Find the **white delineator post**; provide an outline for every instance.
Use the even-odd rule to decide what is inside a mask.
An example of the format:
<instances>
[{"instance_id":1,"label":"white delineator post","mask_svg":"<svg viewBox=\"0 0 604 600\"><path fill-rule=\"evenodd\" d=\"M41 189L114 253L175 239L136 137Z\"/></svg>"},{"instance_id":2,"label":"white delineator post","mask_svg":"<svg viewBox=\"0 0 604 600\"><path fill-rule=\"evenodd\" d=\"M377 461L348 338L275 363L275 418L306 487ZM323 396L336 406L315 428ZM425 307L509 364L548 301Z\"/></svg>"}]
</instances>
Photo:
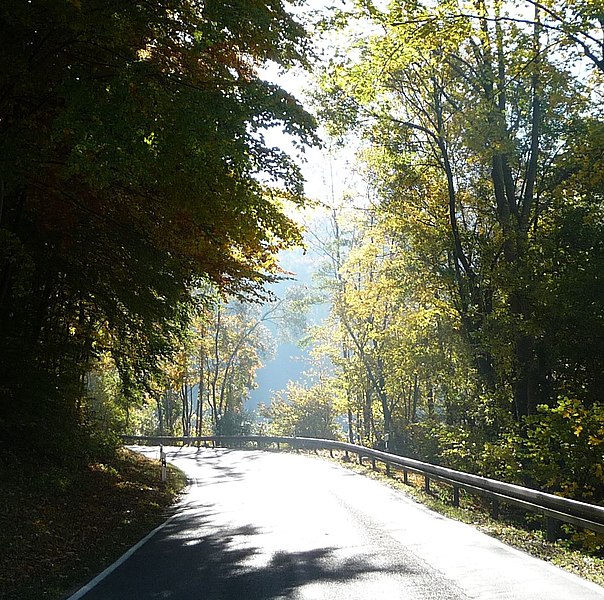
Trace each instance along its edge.
<instances>
[{"instance_id":1,"label":"white delineator post","mask_svg":"<svg viewBox=\"0 0 604 600\"><path fill-rule=\"evenodd\" d=\"M162 482L166 482L167 478L167 466L166 455L164 451L163 450L163 446L160 446L160 451L161 473L161 480Z\"/></svg>"}]
</instances>

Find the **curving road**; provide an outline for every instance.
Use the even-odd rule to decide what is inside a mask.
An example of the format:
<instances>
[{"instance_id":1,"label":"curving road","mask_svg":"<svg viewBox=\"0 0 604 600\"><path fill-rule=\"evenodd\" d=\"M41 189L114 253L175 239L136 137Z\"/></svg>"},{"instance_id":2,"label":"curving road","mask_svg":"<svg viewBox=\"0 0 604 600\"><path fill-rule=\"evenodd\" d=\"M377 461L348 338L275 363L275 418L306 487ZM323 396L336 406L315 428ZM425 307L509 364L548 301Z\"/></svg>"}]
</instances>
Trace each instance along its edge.
<instances>
[{"instance_id":1,"label":"curving road","mask_svg":"<svg viewBox=\"0 0 604 600\"><path fill-rule=\"evenodd\" d=\"M466 600L604 600L604 589L510 548L468 526L438 515L388 487L319 459L302 455L220 449L167 448L168 460L183 469L192 481L178 513L105 573L68 600L144 600L167 599L214 600L266 600L273 599L320 600ZM158 448L135 448L157 459Z\"/></svg>"}]
</instances>

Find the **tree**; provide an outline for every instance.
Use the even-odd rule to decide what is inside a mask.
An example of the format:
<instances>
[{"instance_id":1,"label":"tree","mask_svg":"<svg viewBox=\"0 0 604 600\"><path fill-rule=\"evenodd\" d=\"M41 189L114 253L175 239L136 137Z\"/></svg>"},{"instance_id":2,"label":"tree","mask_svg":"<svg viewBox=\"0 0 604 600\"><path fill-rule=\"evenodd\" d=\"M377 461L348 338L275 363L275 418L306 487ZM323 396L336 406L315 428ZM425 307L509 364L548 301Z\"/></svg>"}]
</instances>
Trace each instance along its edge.
<instances>
[{"instance_id":1,"label":"tree","mask_svg":"<svg viewBox=\"0 0 604 600\"><path fill-rule=\"evenodd\" d=\"M244 401L255 384L255 371L262 366L260 360L272 350L270 335L264 324L277 307L273 306L264 312L262 307L231 302L230 306L217 306L211 334L212 343L211 350L206 356L206 370L208 374L208 400L211 410L211 420L215 431L222 433L237 433L232 431L226 431L222 421L231 421L230 415L242 413Z\"/></svg>"},{"instance_id":2,"label":"tree","mask_svg":"<svg viewBox=\"0 0 604 600\"><path fill-rule=\"evenodd\" d=\"M361 128L376 150L367 154L371 176L383 198L382 209L407 222L404 242L423 246L443 297L450 298L458 312L466 339L473 350L475 364L488 391L510 385L513 392L513 409L518 419L535 412L539 402L552 402L548 382L551 365L543 363L542 335L537 328L539 262L538 255L542 217L551 208L552 190L548 185L563 133L568 132L581 104L579 87L556 55L544 55L547 39L538 7L534 19L519 22L502 18L500 5L480 2L476 14L467 15L457 6L444 5L430 8L393 3L388 13L371 13L384 27L384 33L360 45L357 62L347 59L331 67L326 85L332 104L335 97L356 109L340 115L328 113L337 128L338 116ZM437 244L428 249L422 236L424 219L434 220L433 234L441 236Z\"/></svg>"},{"instance_id":3,"label":"tree","mask_svg":"<svg viewBox=\"0 0 604 600\"><path fill-rule=\"evenodd\" d=\"M331 303L329 319L322 326L313 328L310 332L310 338L318 345L313 354L318 357L327 357L336 368L336 386L343 394L347 419L348 440L352 443L362 439L368 442L374 438L374 422L371 407L373 392L372 385L363 366L359 361L358 346L351 335L351 324L347 317L343 300L349 281L344 269L349 254L356 249L361 242L364 218L363 211L356 211L349 205L351 198L344 198L338 203L332 196L331 205L319 221L326 226L326 231L321 232L317 224L309 229L313 247L323 260L316 274L318 291Z\"/></svg>"},{"instance_id":4,"label":"tree","mask_svg":"<svg viewBox=\"0 0 604 600\"><path fill-rule=\"evenodd\" d=\"M594 464L598 435L578 436L590 410L598 414L602 367L602 318L604 308L600 277L603 241L602 180L601 74L585 61L575 68L582 53L598 68L599 14L592 3L569 4L557 1L528 3L525 11L498 2L416 4L393 2L385 9L364 1L332 22L352 22L349 50L337 52L323 74L321 113L336 139L356 133L365 141L359 156L373 200L373 222L364 225L358 246L339 267L341 285L334 290L333 328L324 345L336 366L336 377L356 382L356 389L368 389L373 399L357 404L374 424L389 420L398 450L446 465L579 496L577 487L600 473ZM551 481L568 441L573 442L573 471ZM343 340L347 322L352 350L339 356L329 339ZM372 36L358 35L358 23L372 23ZM375 402L381 388L387 403Z\"/></svg>"},{"instance_id":5,"label":"tree","mask_svg":"<svg viewBox=\"0 0 604 600\"><path fill-rule=\"evenodd\" d=\"M438 288L421 267L421 259L405 245L391 220L383 223L372 210L365 212L374 216L357 225L356 243L339 268L337 284L332 286L332 311L327 322L312 333L316 344L315 354L329 357L334 367L331 383L346 400L350 432L357 429L352 439L371 446L383 440L386 433L390 435L390 448L410 454L419 454L424 441L421 437L431 435L424 425L431 426L441 418L448 426L474 428L484 426L483 403L476 400L480 389L475 385L476 377L461 337L459 319L455 312L439 294Z\"/></svg>"},{"instance_id":6,"label":"tree","mask_svg":"<svg viewBox=\"0 0 604 600\"><path fill-rule=\"evenodd\" d=\"M54 428L77 420L83 379L101 352L111 352L125 389L132 396L153 389L162 359L168 358L186 335L195 300L193 291L208 279L230 293L259 295L263 283L276 277L275 252L300 238L295 225L282 211L286 200L301 202L301 178L297 166L283 151L265 146L262 132L266 127L279 126L303 143L313 141L313 120L289 94L258 77L256 67L269 59L285 66L304 61L305 31L278 0L258 4L243 0L229 3L176 0L134 4L93 0L89 2L4 3L0 9L0 140L0 339L2 392L2 436L17 444L32 422L38 429L55 414ZM38 383L29 387L22 373Z\"/></svg>"},{"instance_id":7,"label":"tree","mask_svg":"<svg viewBox=\"0 0 604 600\"><path fill-rule=\"evenodd\" d=\"M285 392L279 393L272 400L270 405L261 407L261 415L268 421L267 430L269 435L291 436L298 437L314 437L324 439L337 439L338 429L336 422L337 413L334 409L333 398L327 385L314 385L309 388L290 382Z\"/></svg>"}]
</instances>

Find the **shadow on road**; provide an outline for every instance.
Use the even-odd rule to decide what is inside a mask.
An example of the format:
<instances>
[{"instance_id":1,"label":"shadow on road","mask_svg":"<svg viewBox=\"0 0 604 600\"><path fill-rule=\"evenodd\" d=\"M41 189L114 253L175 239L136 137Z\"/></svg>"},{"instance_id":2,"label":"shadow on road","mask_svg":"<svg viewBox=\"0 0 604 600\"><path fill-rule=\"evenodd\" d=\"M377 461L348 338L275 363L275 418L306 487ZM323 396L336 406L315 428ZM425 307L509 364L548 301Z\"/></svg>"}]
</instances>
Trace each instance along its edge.
<instances>
[{"instance_id":1,"label":"shadow on road","mask_svg":"<svg viewBox=\"0 0 604 600\"><path fill-rule=\"evenodd\" d=\"M191 535L191 518L195 519L197 526L203 528L203 517L198 513L194 517L178 516L107 578L85 596L84 600L146 600L187 598L193 600L239 600L243 599L266 600L290 596L298 588L313 582L327 585L331 582L349 581L365 574L386 571L392 567L378 567L362 559L334 560L335 548L325 548L291 552L279 551L271 556L263 555L253 543L253 538L260 533L254 526L245 526L197 537Z\"/></svg>"},{"instance_id":2,"label":"shadow on road","mask_svg":"<svg viewBox=\"0 0 604 600\"><path fill-rule=\"evenodd\" d=\"M244 479L249 473L248 465L261 457L257 450L233 450L222 448L211 449L200 447L183 447L181 448L169 448L167 452L168 462L172 461L178 464L178 459L186 459L198 467L204 470L204 484L230 483ZM212 476L207 475L210 470L214 472ZM196 477L191 479L196 482ZM229 460L224 459L229 456Z\"/></svg>"}]
</instances>

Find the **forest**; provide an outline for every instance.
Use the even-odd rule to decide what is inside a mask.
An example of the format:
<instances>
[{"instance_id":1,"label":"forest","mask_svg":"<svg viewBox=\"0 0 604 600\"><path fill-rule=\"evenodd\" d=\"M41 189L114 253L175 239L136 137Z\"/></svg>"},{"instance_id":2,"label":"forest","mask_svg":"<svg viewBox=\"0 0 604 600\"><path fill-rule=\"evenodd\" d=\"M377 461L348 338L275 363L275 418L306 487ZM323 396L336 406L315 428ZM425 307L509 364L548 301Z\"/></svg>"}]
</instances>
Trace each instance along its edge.
<instances>
[{"instance_id":1,"label":"forest","mask_svg":"<svg viewBox=\"0 0 604 600\"><path fill-rule=\"evenodd\" d=\"M5 2L0 12L0 461L24 450L69 461L116 447L119 433L183 434L260 433L339 438L594 503L604 503L604 8L599 0L381 2L361 0L315 6L312 2L159 0L147 3L42 0L34 3ZM313 376L282 389L252 414L245 406L259 369L270 357L276 325L310 349ZM307 198L299 156L305 147L346 149L355 146L356 188L339 197ZM293 276L279 265L279 252L310 240L294 216L305 207L320 211L331 235L321 240L313 289L294 288L279 298L266 285ZM262 76L266 64L308 73L310 92L303 101ZM292 151L272 146L266 133L275 127L293 139ZM304 315L316 304L328 304L330 315L319 324L308 323Z\"/></svg>"}]
</instances>

